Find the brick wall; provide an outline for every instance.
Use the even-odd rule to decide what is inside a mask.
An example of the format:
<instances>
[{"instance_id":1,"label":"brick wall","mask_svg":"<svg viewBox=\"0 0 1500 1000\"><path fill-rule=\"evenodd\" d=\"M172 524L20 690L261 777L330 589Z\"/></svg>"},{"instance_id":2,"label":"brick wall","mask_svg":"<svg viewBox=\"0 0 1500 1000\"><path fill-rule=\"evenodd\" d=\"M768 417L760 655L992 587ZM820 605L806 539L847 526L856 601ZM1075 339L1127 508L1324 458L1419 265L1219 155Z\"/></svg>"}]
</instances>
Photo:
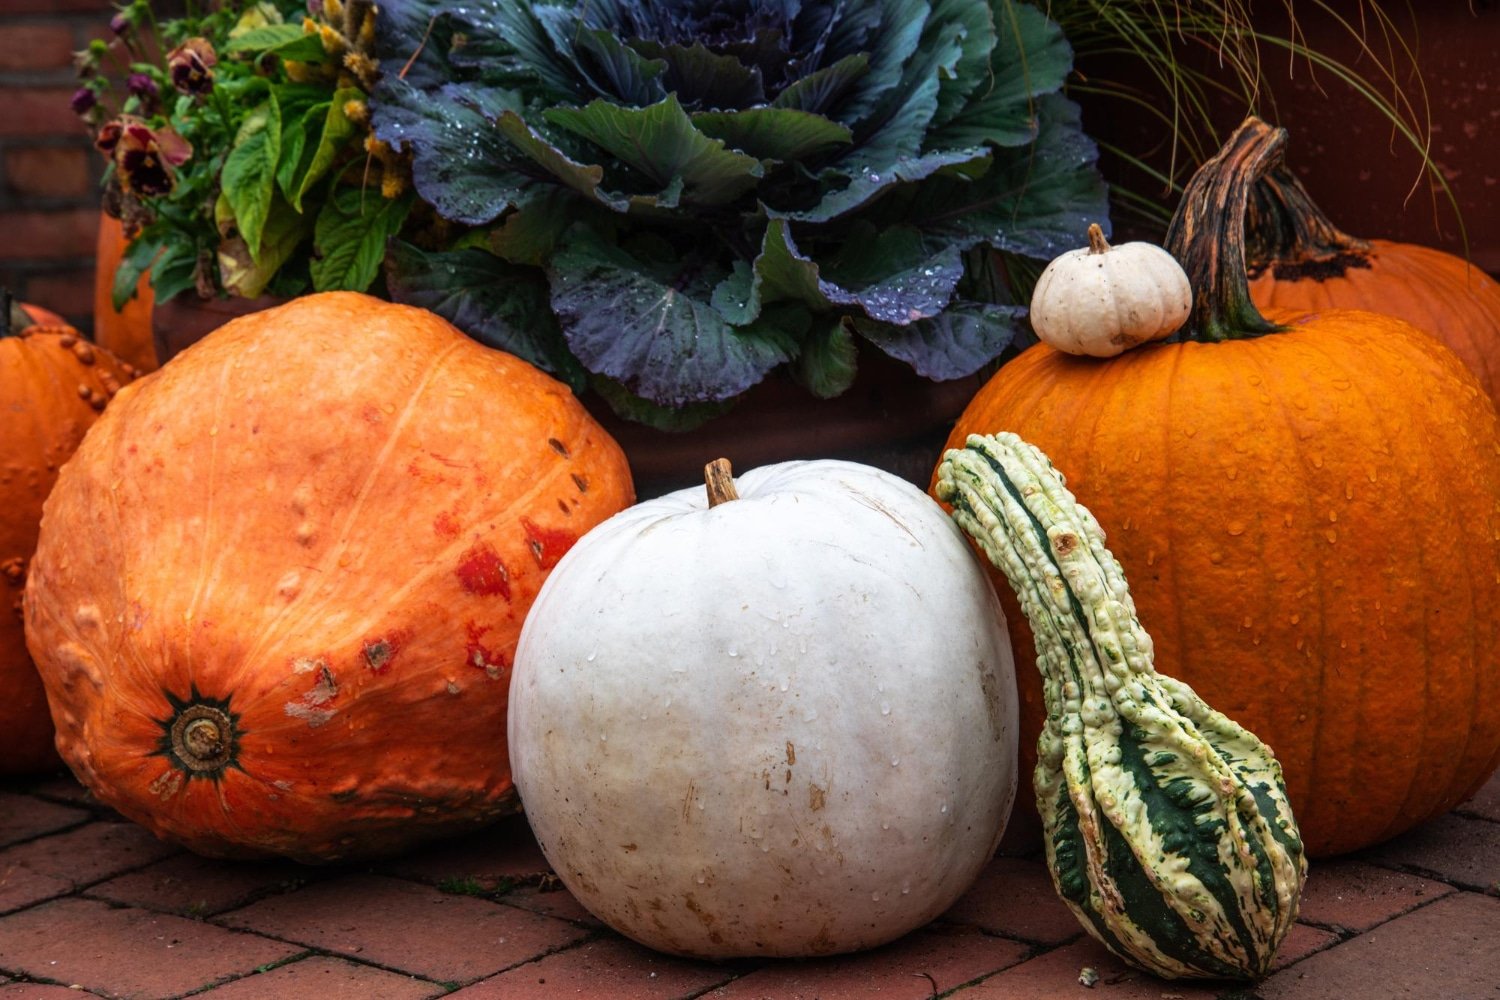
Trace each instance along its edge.
<instances>
[{"instance_id":1,"label":"brick wall","mask_svg":"<svg viewBox=\"0 0 1500 1000\"><path fill-rule=\"evenodd\" d=\"M105 33L113 9L107 0L0 0L0 282L23 298L62 313L86 330L90 326L93 253L99 203L97 183L103 164L67 103L76 86L70 54ZM1421 31L1402 29L1418 43L1433 102L1436 155L1453 185L1469 228L1467 250L1478 264L1500 274L1500 199L1494 198L1494 132L1500 125L1495 99L1496 63L1483 57L1500 15L1491 1L1471 6L1467 0L1441 0L1421 8ZM1307 178L1312 193L1337 220L1357 233L1413 240L1463 254L1465 246L1447 212L1421 197L1406 199L1407 187L1416 175L1415 160L1376 123L1364 129L1356 156L1326 156L1322 175ZM1338 149L1353 141L1348 118L1369 117L1368 109L1290 88L1281 121L1304 135L1316 127L1340 135ZM1353 60L1336 30L1323 32L1313 21L1308 40ZM1322 149L1303 139L1303 166L1312 151ZM1089 127L1108 133L1110 123L1095 121ZM1354 179L1347 174L1351 159L1360 166ZM1390 181L1377 191L1370 179ZM1133 137L1115 136L1127 146Z\"/></svg>"},{"instance_id":2,"label":"brick wall","mask_svg":"<svg viewBox=\"0 0 1500 1000\"><path fill-rule=\"evenodd\" d=\"M69 98L77 86L71 54L105 31L113 11L107 0L0 0L0 235L0 282L23 299L56 310L86 329L91 317L94 246L99 209L98 183L103 164L79 119L69 109Z\"/></svg>"}]
</instances>

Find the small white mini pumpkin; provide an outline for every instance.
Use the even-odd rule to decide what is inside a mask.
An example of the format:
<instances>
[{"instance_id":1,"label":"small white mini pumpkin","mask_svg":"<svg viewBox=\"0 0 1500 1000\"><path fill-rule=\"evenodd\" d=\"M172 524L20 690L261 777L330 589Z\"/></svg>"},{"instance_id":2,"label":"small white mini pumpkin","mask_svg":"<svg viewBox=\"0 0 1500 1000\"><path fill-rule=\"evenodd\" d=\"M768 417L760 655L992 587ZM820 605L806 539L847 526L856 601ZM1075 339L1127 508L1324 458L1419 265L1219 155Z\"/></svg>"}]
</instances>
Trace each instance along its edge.
<instances>
[{"instance_id":1,"label":"small white mini pumpkin","mask_svg":"<svg viewBox=\"0 0 1500 1000\"><path fill-rule=\"evenodd\" d=\"M791 462L755 469L733 483L722 460L710 467L709 485L640 503L591 530L556 566L527 617L517 650L510 699L509 744L515 781L539 845L563 882L590 911L622 933L658 950L699 957L818 955L867 948L893 939L939 916L973 882L997 845L1014 797L1018 703L1003 616L980 564L941 508L913 485L871 467L836 461Z\"/></svg>"},{"instance_id":2,"label":"small white mini pumpkin","mask_svg":"<svg viewBox=\"0 0 1500 1000\"><path fill-rule=\"evenodd\" d=\"M1034 289L1030 310L1031 324L1040 340L1065 353L1109 358L1144 342L1163 339L1181 327L1191 311L1192 291L1184 270L1168 251L1146 242L1132 242L1110 247L1097 223L1089 226L1090 247L1065 252L1047 264Z\"/></svg>"}]
</instances>

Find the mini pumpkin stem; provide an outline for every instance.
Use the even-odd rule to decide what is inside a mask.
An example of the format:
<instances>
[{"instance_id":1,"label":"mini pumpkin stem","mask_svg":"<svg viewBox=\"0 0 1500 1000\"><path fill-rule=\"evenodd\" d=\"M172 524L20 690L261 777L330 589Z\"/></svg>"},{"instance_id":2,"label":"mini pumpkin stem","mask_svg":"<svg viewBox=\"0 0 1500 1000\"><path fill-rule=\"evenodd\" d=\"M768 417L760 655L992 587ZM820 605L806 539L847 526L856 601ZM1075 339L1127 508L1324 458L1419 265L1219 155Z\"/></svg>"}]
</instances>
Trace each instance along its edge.
<instances>
[{"instance_id":1,"label":"mini pumpkin stem","mask_svg":"<svg viewBox=\"0 0 1500 1000\"><path fill-rule=\"evenodd\" d=\"M709 508L715 507L722 503L740 499L734 484L731 464L727 458L718 458L706 465L704 470L705 482Z\"/></svg>"},{"instance_id":2,"label":"mini pumpkin stem","mask_svg":"<svg viewBox=\"0 0 1500 1000\"><path fill-rule=\"evenodd\" d=\"M1251 302L1246 263L1246 217L1255 185L1281 162L1287 133L1252 116L1243 123L1214 157L1204 163L1190 180L1167 232L1165 248L1182 264L1194 293L1192 312L1177 339L1209 342L1253 337L1285 329L1266 320Z\"/></svg>"},{"instance_id":3,"label":"mini pumpkin stem","mask_svg":"<svg viewBox=\"0 0 1500 1000\"><path fill-rule=\"evenodd\" d=\"M1112 249L1098 223L1091 223L1087 232L1091 253L1104 253Z\"/></svg>"}]
</instances>

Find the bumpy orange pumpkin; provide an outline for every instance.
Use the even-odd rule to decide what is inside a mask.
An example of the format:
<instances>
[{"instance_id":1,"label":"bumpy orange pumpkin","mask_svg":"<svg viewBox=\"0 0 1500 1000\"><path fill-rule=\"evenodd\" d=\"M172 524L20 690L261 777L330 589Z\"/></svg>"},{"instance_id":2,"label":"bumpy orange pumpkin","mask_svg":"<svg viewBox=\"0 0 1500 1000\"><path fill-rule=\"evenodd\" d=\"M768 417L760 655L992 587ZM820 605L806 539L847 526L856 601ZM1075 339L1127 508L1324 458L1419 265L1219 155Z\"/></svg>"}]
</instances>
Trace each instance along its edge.
<instances>
[{"instance_id":1,"label":"bumpy orange pumpkin","mask_svg":"<svg viewBox=\"0 0 1500 1000\"><path fill-rule=\"evenodd\" d=\"M118 310L113 306L112 291L116 270L130 242L125 238L121 221L101 212L96 247L96 265L93 300L95 341L143 371L154 371L158 366L153 337L154 295L148 273L141 276L137 283L135 295Z\"/></svg>"},{"instance_id":2,"label":"bumpy orange pumpkin","mask_svg":"<svg viewBox=\"0 0 1500 1000\"><path fill-rule=\"evenodd\" d=\"M26 648L23 631L21 594L36 545L43 504L63 463L71 456L109 398L134 376L133 370L113 356L88 344L74 329L62 323L36 324L35 319L55 314L24 305L12 317L9 310L0 315L0 327L10 323L9 334L0 331L0 775L30 773L60 765L53 744L53 728L42 684Z\"/></svg>"},{"instance_id":3,"label":"bumpy orange pumpkin","mask_svg":"<svg viewBox=\"0 0 1500 1000\"><path fill-rule=\"evenodd\" d=\"M1280 154L1285 134L1252 120L1194 178L1169 235L1169 247L1192 276L1197 299L1185 341L1145 345L1108 360L1068 356L1038 345L1001 369L958 420L950 448L972 433L1015 432L1047 451L1079 499L1110 529L1109 545L1131 580L1138 615L1155 640L1157 667L1187 682L1215 707L1262 737L1278 756L1309 853L1327 856L1377 842L1457 804L1483 782L1500 760L1500 512L1500 435L1494 406L1452 351L1402 321L1357 310L1283 316L1285 328L1264 322L1248 299L1242 253L1247 188ZM1022 745L1033 754L1041 722L1039 684L1028 630L1011 614L1023 698Z\"/></svg>"},{"instance_id":4,"label":"bumpy orange pumpkin","mask_svg":"<svg viewBox=\"0 0 1500 1000\"><path fill-rule=\"evenodd\" d=\"M25 601L28 640L47 688L64 760L101 800L164 836L205 854L330 860L381 854L429 837L471 828L515 807L505 735L511 657L525 613L551 567L582 533L634 500L626 458L564 386L523 361L472 342L434 314L352 293L325 293L232 321L120 395L66 468L48 502Z\"/></svg>"},{"instance_id":5,"label":"bumpy orange pumpkin","mask_svg":"<svg viewBox=\"0 0 1500 1000\"><path fill-rule=\"evenodd\" d=\"M1295 175L1283 165L1269 173L1257 186L1251 204L1247 249L1251 296L1258 307L1301 310L1341 308L1364 309L1397 317L1440 339L1472 369L1492 399L1500 400L1500 285L1481 269L1459 257L1423 246L1386 240L1362 240L1343 232L1318 208Z\"/></svg>"}]
</instances>

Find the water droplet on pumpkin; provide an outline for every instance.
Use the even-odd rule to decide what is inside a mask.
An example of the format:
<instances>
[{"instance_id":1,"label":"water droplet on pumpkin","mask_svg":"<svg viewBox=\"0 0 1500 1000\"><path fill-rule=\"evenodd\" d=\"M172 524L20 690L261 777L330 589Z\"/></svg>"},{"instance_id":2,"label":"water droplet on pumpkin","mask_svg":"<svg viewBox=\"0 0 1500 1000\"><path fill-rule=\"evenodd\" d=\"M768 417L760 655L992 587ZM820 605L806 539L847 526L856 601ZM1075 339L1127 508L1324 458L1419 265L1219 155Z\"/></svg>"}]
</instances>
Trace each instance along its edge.
<instances>
[{"instance_id":1,"label":"water droplet on pumpkin","mask_svg":"<svg viewBox=\"0 0 1500 1000\"><path fill-rule=\"evenodd\" d=\"M882 897L880 891L876 891L871 893L871 899L874 903L880 901Z\"/></svg>"},{"instance_id":2,"label":"water droplet on pumpkin","mask_svg":"<svg viewBox=\"0 0 1500 1000\"><path fill-rule=\"evenodd\" d=\"M1227 532L1232 536L1238 536L1244 534L1246 527L1244 523L1239 521L1231 521L1227 526Z\"/></svg>"},{"instance_id":3,"label":"water droplet on pumpkin","mask_svg":"<svg viewBox=\"0 0 1500 1000\"><path fill-rule=\"evenodd\" d=\"M596 659L597 651L595 650L591 650L586 656L585 658L587 662L592 662Z\"/></svg>"},{"instance_id":4,"label":"water droplet on pumpkin","mask_svg":"<svg viewBox=\"0 0 1500 1000\"><path fill-rule=\"evenodd\" d=\"M891 766L895 767L899 766L900 760L899 758L891 758Z\"/></svg>"},{"instance_id":5,"label":"water droplet on pumpkin","mask_svg":"<svg viewBox=\"0 0 1500 1000\"><path fill-rule=\"evenodd\" d=\"M882 702L880 706L881 716L889 716L891 711L890 705L886 702Z\"/></svg>"}]
</instances>

